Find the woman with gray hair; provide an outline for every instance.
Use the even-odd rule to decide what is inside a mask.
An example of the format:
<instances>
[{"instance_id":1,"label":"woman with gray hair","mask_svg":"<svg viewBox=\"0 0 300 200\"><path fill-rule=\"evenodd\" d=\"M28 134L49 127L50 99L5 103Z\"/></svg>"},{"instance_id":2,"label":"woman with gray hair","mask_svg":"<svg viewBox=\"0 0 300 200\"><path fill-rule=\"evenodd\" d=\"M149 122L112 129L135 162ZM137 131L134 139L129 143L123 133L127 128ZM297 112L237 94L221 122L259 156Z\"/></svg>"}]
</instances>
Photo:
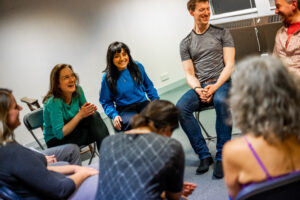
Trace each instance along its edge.
<instances>
[{"instance_id":1,"label":"woman with gray hair","mask_svg":"<svg viewBox=\"0 0 300 200\"><path fill-rule=\"evenodd\" d=\"M230 103L236 125L242 132L244 136L231 141L226 144L223 149L224 171L226 184L231 197L235 198L239 191L244 187L251 183L265 181L295 171L300 170L300 125L299 121L300 117L300 90L296 78L292 76L284 66L278 59L271 57L252 57L243 61L237 66L232 78L232 87L230 93Z\"/></svg>"}]
</instances>

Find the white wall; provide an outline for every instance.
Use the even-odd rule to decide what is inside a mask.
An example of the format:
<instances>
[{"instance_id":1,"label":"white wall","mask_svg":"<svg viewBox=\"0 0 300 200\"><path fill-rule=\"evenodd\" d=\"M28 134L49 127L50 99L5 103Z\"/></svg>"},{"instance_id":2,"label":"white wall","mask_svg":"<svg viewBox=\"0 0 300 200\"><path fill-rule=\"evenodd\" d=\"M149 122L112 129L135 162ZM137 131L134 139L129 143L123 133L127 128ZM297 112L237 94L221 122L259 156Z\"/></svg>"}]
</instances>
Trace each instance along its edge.
<instances>
[{"instance_id":1,"label":"white wall","mask_svg":"<svg viewBox=\"0 0 300 200\"><path fill-rule=\"evenodd\" d=\"M140 61L145 67L156 88L161 88L176 81L184 79L179 53L179 42L193 29L193 20L186 8L186 0L0 0L0 87L7 87L12 89L17 100L25 96L33 98L38 98L40 103L49 86L49 75L53 66L59 63L70 63L79 75L81 84L89 101L97 105L102 112L102 109L98 102L98 96L102 74L106 64L105 60L107 47L112 41L121 41L127 44L130 48L134 59ZM237 16L226 17L222 16L212 16L212 23L220 23L269 14L273 12L264 8L268 4L268 0L255 0L259 7L255 13L248 13ZM20 143L27 144L33 140L23 125L16 130L16 138ZM170 79L163 83L160 78L160 74L168 73ZM23 115L29 111L26 105L20 103L24 109L19 118L23 120Z\"/></svg>"},{"instance_id":2,"label":"white wall","mask_svg":"<svg viewBox=\"0 0 300 200\"><path fill-rule=\"evenodd\" d=\"M148 74L158 89L184 78L179 55L179 43L188 33L192 29L193 21L186 9L186 1L178 0L70 0L0 0L0 87L7 87L13 90L17 101L24 96L36 98L41 102L49 86L49 74L54 65L60 63L68 63L73 65L74 69L80 76L80 82L83 87L87 99L98 106L101 112L102 108L98 102L98 95L102 73L106 65L105 61L106 51L109 44L116 40L124 42L130 47L133 57L144 65ZM27 144L33 140L23 125L16 130L16 138L20 143ZM164 82L160 81L160 74L169 73L170 79ZM19 118L23 120L23 115L29 112L27 106L19 101L24 108Z\"/></svg>"}]
</instances>

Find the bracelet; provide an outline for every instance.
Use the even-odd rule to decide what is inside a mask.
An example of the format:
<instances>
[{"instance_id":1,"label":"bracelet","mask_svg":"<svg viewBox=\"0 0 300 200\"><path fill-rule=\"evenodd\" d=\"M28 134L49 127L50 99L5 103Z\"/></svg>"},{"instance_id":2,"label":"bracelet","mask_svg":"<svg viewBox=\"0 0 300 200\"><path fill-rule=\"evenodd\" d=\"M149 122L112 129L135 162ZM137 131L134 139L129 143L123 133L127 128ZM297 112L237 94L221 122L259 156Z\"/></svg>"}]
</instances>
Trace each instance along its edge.
<instances>
[{"instance_id":1,"label":"bracelet","mask_svg":"<svg viewBox=\"0 0 300 200\"><path fill-rule=\"evenodd\" d=\"M202 88L199 86L197 86L192 89L195 90L198 88Z\"/></svg>"}]
</instances>

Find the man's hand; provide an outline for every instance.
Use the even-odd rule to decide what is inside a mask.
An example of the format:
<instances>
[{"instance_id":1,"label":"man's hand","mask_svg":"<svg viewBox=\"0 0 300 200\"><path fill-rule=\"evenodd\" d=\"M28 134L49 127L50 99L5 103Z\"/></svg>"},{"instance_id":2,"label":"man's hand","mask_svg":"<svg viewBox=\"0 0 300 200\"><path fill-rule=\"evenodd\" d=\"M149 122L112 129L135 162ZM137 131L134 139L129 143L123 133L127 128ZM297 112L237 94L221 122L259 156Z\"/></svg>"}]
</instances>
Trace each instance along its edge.
<instances>
[{"instance_id":1,"label":"man's hand","mask_svg":"<svg viewBox=\"0 0 300 200\"><path fill-rule=\"evenodd\" d=\"M195 91L199 96L202 102L206 102L207 101L207 97L205 91L205 89L203 88L196 88Z\"/></svg>"},{"instance_id":2,"label":"man's hand","mask_svg":"<svg viewBox=\"0 0 300 200\"><path fill-rule=\"evenodd\" d=\"M217 89L216 84L210 84L212 85L208 85L204 88L206 96L209 97L213 95L216 91L218 88Z\"/></svg>"}]
</instances>

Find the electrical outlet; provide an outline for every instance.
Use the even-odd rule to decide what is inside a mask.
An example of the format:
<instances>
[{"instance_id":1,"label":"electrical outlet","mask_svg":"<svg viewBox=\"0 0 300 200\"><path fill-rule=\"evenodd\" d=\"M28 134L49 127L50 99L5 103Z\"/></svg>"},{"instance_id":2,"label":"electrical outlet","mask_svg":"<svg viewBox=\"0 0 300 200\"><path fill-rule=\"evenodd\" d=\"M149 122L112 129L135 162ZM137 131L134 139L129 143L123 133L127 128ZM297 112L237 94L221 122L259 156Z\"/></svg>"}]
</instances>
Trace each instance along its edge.
<instances>
[{"instance_id":1,"label":"electrical outlet","mask_svg":"<svg viewBox=\"0 0 300 200\"><path fill-rule=\"evenodd\" d=\"M162 82L166 81L170 79L169 74L167 72L160 75L160 77Z\"/></svg>"}]
</instances>

